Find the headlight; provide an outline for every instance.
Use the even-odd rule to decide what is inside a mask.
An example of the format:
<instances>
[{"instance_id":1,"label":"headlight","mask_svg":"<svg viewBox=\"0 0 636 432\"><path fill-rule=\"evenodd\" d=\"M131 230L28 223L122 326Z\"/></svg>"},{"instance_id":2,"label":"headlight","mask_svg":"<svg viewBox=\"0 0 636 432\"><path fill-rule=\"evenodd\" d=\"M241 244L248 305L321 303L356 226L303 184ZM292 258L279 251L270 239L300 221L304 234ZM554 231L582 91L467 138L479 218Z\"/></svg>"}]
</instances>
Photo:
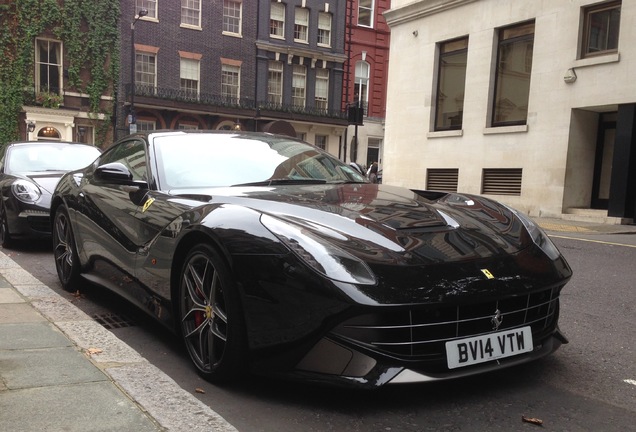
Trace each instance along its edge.
<instances>
[{"instance_id":1,"label":"headlight","mask_svg":"<svg viewBox=\"0 0 636 432\"><path fill-rule=\"evenodd\" d=\"M374 285L376 281L374 275L364 262L336 246L318 237L308 230L304 228L267 215L261 215L261 223L304 262L314 270L328 278L336 281L366 285Z\"/></svg>"},{"instance_id":2,"label":"headlight","mask_svg":"<svg viewBox=\"0 0 636 432\"><path fill-rule=\"evenodd\" d=\"M543 250L550 259L555 260L560 256L560 252L554 244L540 227L526 215L519 212L514 209L511 209L523 224L535 244Z\"/></svg>"},{"instance_id":3,"label":"headlight","mask_svg":"<svg viewBox=\"0 0 636 432\"><path fill-rule=\"evenodd\" d=\"M12 185L12 191L15 197L21 201L31 204L37 202L41 196L41 192L37 185L33 183L26 180L16 180Z\"/></svg>"}]
</instances>

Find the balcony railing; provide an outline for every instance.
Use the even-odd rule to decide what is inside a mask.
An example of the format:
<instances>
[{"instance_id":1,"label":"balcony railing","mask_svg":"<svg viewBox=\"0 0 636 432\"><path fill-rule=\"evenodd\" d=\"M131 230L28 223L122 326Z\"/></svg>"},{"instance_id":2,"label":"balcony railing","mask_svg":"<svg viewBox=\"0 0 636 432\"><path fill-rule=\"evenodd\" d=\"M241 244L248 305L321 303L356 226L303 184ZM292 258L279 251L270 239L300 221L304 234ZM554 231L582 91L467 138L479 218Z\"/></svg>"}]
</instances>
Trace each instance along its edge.
<instances>
[{"instance_id":1,"label":"balcony railing","mask_svg":"<svg viewBox=\"0 0 636 432\"><path fill-rule=\"evenodd\" d=\"M190 104L203 105L214 108L249 110L256 112L266 111L328 118L343 119L347 119L347 113L341 110L327 109L321 109L313 107L305 107L289 104L284 104L272 103L268 101L257 101L253 99L244 97L239 98L223 96L217 94L213 94L181 89L160 87L140 84L135 84L135 98L139 97L152 98L160 100L168 100ZM126 84L126 94L128 100L130 98L131 90L131 84Z\"/></svg>"}]
</instances>

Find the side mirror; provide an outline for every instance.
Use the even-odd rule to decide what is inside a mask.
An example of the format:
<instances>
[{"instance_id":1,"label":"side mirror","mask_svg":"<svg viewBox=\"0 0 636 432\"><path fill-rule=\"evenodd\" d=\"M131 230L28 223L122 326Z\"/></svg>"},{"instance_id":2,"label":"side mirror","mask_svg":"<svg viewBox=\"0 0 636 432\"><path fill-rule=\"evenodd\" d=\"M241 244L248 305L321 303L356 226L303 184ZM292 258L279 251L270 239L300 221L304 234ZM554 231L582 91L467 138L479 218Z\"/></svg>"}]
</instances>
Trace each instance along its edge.
<instances>
[{"instance_id":1,"label":"side mirror","mask_svg":"<svg viewBox=\"0 0 636 432\"><path fill-rule=\"evenodd\" d=\"M137 181L133 179L133 175L127 167L121 163L117 162L100 165L94 172L95 179L102 182L133 186L137 186L141 188L147 188L148 184L143 181Z\"/></svg>"}]
</instances>

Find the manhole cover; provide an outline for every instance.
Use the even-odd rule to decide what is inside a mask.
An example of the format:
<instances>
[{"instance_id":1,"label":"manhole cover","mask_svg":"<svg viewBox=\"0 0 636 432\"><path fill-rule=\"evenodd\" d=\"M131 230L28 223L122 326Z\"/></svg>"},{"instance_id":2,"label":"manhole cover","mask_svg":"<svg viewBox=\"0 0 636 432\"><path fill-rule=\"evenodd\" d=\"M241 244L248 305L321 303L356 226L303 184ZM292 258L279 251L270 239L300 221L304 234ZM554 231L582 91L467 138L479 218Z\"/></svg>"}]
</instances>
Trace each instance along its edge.
<instances>
[{"instance_id":1,"label":"manhole cover","mask_svg":"<svg viewBox=\"0 0 636 432\"><path fill-rule=\"evenodd\" d=\"M93 319L107 329L114 329L128 327L136 325L130 318L112 313L106 313L108 314L94 315Z\"/></svg>"}]
</instances>

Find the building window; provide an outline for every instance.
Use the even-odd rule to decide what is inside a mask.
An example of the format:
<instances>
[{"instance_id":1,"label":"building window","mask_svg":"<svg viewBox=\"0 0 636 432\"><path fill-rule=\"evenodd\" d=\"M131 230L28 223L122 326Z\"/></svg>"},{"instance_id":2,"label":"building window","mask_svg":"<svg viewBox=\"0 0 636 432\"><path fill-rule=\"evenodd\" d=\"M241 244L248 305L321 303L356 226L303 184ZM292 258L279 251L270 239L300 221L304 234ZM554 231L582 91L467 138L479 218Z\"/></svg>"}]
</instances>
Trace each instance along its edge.
<instances>
[{"instance_id":1,"label":"building window","mask_svg":"<svg viewBox=\"0 0 636 432\"><path fill-rule=\"evenodd\" d=\"M328 137L325 135L320 135L316 134L315 137L315 146L323 150L326 150L327 141Z\"/></svg>"},{"instance_id":2,"label":"building window","mask_svg":"<svg viewBox=\"0 0 636 432\"><path fill-rule=\"evenodd\" d=\"M295 10L294 35L294 40L297 42L308 42L309 11L308 9L300 7L296 7Z\"/></svg>"},{"instance_id":3,"label":"building window","mask_svg":"<svg viewBox=\"0 0 636 432\"><path fill-rule=\"evenodd\" d=\"M368 99L368 90L370 75L370 67L369 63L362 61L357 61L355 68L354 99L354 103L357 103L359 107L363 108L366 115L366 107Z\"/></svg>"},{"instance_id":4,"label":"building window","mask_svg":"<svg viewBox=\"0 0 636 432\"><path fill-rule=\"evenodd\" d=\"M156 130L156 122L153 120L143 120L137 119L136 123L137 125L137 130L140 131L149 131Z\"/></svg>"},{"instance_id":5,"label":"building window","mask_svg":"<svg viewBox=\"0 0 636 432\"><path fill-rule=\"evenodd\" d=\"M201 18L201 5L200 0L181 0L181 24L195 27L200 28Z\"/></svg>"},{"instance_id":6,"label":"building window","mask_svg":"<svg viewBox=\"0 0 636 432\"><path fill-rule=\"evenodd\" d=\"M597 5L584 9L584 26L582 50L582 57L587 57L602 54L616 52L618 48L618 44L620 21L621 1L613 1Z\"/></svg>"},{"instance_id":7,"label":"building window","mask_svg":"<svg viewBox=\"0 0 636 432\"><path fill-rule=\"evenodd\" d=\"M278 38L284 38L285 14L285 5L274 1L271 3L270 16L270 36Z\"/></svg>"},{"instance_id":8,"label":"building window","mask_svg":"<svg viewBox=\"0 0 636 432\"><path fill-rule=\"evenodd\" d=\"M331 45L331 35L332 17L330 13L321 12L319 13L318 28L318 37L317 41L318 45L330 47Z\"/></svg>"},{"instance_id":9,"label":"building window","mask_svg":"<svg viewBox=\"0 0 636 432\"><path fill-rule=\"evenodd\" d=\"M185 58L180 58L180 88L186 97L194 99L198 98L199 92L200 68L200 63L198 60Z\"/></svg>"},{"instance_id":10,"label":"building window","mask_svg":"<svg viewBox=\"0 0 636 432\"><path fill-rule=\"evenodd\" d=\"M139 11L141 9L147 9L148 12L147 17L157 19L158 16L157 11L157 0L135 0L135 16Z\"/></svg>"},{"instance_id":11,"label":"building window","mask_svg":"<svg viewBox=\"0 0 636 432\"><path fill-rule=\"evenodd\" d=\"M233 103L238 103L240 92L240 67L235 65L223 64L222 67L222 72L221 93L223 98L227 101Z\"/></svg>"},{"instance_id":12,"label":"building window","mask_svg":"<svg viewBox=\"0 0 636 432\"><path fill-rule=\"evenodd\" d=\"M435 130L442 130L461 129L462 125L467 59L468 38L463 38L457 40L446 42L439 45L439 63L438 78L436 98L436 111Z\"/></svg>"},{"instance_id":13,"label":"building window","mask_svg":"<svg viewBox=\"0 0 636 432\"><path fill-rule=\"evenodd\" d=\"M282 62L270 61L268 71L268 103L280 105L282 104L282 93L283 71L283 66Z\"/></svg>"},{"instance_id":14,"label":"building window","mask_svg":"<svg viewBox=\"0 0 636 432\"><path fill-rule=\"evenodd\" d=\"M61 79L62 77L62 46L60 42L43 39L36 39L36 74L37 92L47 92L56 94L60 94L62 83Z\"/></svg>"},{"instance_id":15,"label":"building window","mask_svg":"<svg viewBox=\"0 0 636 432\"><path fill-rule=\"evenodd\" d=\"M374 0L359 0L358 7L358 25L366 27L373 27L374 2Z\"/></svg>"},{"instance_id":16,"label":"building window","mask_svg":"<svg viewBox=\"0 0 636 432\"><path fill-rule=\"evenodd\" d=\"M293 65L292 88L292 104L296 107L305 107L306 87L306 67L301 65Z\"/></svg>"},{"instance_id":17,"label":"building window","mask_svg":"<svg viewBox=\"0 0 636 432\"><path fill-rule=\"evenodd\" d=\"M326 69L316 69L315 100L315 108L325 113L328 109L328 100L329 78L329 71Z\"/></svg>"},{"instance_id":18,"label":"building window","mask_svg":"<svg viewBox=\"0 0 636 432\"><path fill-rule=\"evenodd\" d=\"M156 55L151 53L136 52L135 73L135 82L137 87L137 91L142 93L153 92L156 86Z\"/></svg>"},{"instance_id":19,"label":"building window","mask_svg":"<svg viewBox=\"0 0 636 432\"><path fill-rule=\"evenodd\" d=\"M178 128L180 130L198 130L198 126L197 124L183 123L179 123Z\"/></svg>"},{"instance_id":20,"label":"building window","mask_svg":"<svg viewBox=\"0 0 636 432\"><path fill-rule=\"evenodd\" d=\"M509 195L520 196L521 194L522 176L522 168L484 168L482 174L482 183L481 194L500 195Z\"/></svg>"},{"instance_id":21,"label":"building window","mask_svg":"<svg viewBox=\"0 0 636 432\"><path fill-rule=\"evenodd\" d=\"M239 1L224 0L223 7L223 32L237 35L241 35L241 30L242 22L241 24L242 12L242 3Z\"/></svg>"},{"instance_id":22,"label":"building window","mask_svg":"<svg viewBox=\"0 0 636 432\"><path fill-rule=\"evenodd\" d=\"M532 22L499 30L499 38L493 113L492 126L525 125L527 120L534 36L534 22Z\"/></svg>"}]
</instances>

